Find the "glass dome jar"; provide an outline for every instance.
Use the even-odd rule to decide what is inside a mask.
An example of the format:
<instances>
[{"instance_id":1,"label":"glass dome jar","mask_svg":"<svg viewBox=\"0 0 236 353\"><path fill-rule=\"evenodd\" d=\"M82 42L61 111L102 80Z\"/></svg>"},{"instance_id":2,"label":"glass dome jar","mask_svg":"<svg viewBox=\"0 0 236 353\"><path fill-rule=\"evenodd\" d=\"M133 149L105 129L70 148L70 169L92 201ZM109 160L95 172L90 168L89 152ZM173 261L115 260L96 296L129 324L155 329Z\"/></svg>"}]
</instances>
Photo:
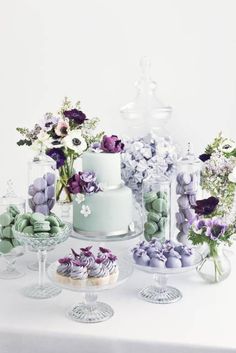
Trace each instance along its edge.
<instances>
[{"instance_id":1,"label":"glass dome jar","mask_svg":"<svg viewBox=\"0 0 236 353\"><path fill-rule=\"evenodd\" d=\"M32 212L38 212L47 215L51 212L55 204L56 184L57 175L56 168L56 162L51 158L41 151L33 160L28 163L28 205Z\"/></svg>"},{"instance_id":2,"label":"glass dome jar","mask_svg":"<svg viewBox=\"0 0 236 353\"><path fill-rule=\"evenodd\" d=\"M189 230L192 222L196 216L195 210L193 208L196 204L196 200L200 199L202 195L200 184L201 170L202 163L191 151L190 143L189 142L187 153L178 161L176 170L175 187L175 196L177 199L177 209L175 215L176 225L178 232L177 236L177 240L185 245L190 245L188 238Z\"/></svg>"},{"instance_id":3,"label":"glass dome jar","mask_svg":"<svg viewBox=\"0 0 236 353\"><path fill-rule=\"evenodd\" d=\"M163 104L157 97L156 92L156 83L151 79L150 72L150 63L147 58L143 58L140 63L141 67L141 76L136 85L137 89L137 93L134 101L127 104L120 110L125 122L124 140L125 144L124 152L121 156L122 160L122 178L127 186L132 189L137 201L141 204L142 200L142 186L143 180L150 174L156 171L156 165L159 169L159 173L168 176L173 174L175 163L177 159L177 149L166 129L166 125L171 116L172 108Z\"/></svg>"},{"instance_id":4,"label":"glass dome jar","mask_svg":"<svg viewBox=\"0 0 236 353\"><path fill-rule=\"evenodd\" d=\"M171 236L171 209L170 205L171 199L171 186L170 181L167 177L163 175L153 174L146 178L143 183L143 221L144 235L145 239L149 241L155 238L159 239L162 243L165 240L170 240Z\"/></svg>"},{"instance_id":5,"label":"glass dome jar","mask_svg":"<svg viewBox=\"0 0 236 353\"><path fill-rule=\"evenodd\" d=\"M25 274L15 267L16 258L24 254L24 248L15 238L12 231L12 227L18 214L25 212L25 200L17 196L13 191L12 182L8 180L8 187L6 195L0 197L0 260L3 264L2 263L0 274L0 278L5 279L13 279L21 277Z\"/></svg>"}]
</instances>

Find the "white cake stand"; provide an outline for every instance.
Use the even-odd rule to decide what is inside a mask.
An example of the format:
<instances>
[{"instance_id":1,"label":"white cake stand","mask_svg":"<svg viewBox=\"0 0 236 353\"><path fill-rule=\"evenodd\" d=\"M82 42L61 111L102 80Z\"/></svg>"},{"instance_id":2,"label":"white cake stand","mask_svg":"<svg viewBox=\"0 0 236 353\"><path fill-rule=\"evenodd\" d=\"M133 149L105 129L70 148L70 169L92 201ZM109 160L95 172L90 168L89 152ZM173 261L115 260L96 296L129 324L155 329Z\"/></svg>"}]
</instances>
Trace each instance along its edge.
<instances>
[{"instance_id":1,"label":"white cake stand","mask_svg":"<svg viewBox=\"0 0 236 353\"><path fill-rule=\"evenodd\" d=\"M118 263L119 267L119 274L118 278L116 282L112 284L97 286L92 285L88 285L82 288L74 286L70 283L66 284L59 282L56 275L56 271L58 266L58 261L50 265L47 271L48 277L54 284L60 288L72 291L81 292L85 294L85 300L83 303L79 303L71 307L67 312L67 316L71 319L78 322L85 323L96 323L104 321L109 319L114 315L114 311L111 306L105 303L97 301L98 296L98 292L106 290L112 289L124 283L131 275L133 271L133 267L131 261L126 258L120 258Z\"/></svg>"},{"instance_id":2,"label":"white cake stand","mask_svg":"<svg viewBox=\"0 0 236 353\"><path fill-rule=\"evenodd\" d=\"M140 298L146 301L157 304L169 304L174 303L178 301L182 298L182 293L177 288L173 287L167 285L168 276L173 275L179 275L188 272L192 271L202 262L203 258L201 254L198 251L194 250L193 255L194 256L192 265L187 267L175 268L163 268L163 269L146 266L134 265L136 269L145 272L152 274L155 282L154 284L143 288L139 293Z\"/></svg>"}]
</instances>

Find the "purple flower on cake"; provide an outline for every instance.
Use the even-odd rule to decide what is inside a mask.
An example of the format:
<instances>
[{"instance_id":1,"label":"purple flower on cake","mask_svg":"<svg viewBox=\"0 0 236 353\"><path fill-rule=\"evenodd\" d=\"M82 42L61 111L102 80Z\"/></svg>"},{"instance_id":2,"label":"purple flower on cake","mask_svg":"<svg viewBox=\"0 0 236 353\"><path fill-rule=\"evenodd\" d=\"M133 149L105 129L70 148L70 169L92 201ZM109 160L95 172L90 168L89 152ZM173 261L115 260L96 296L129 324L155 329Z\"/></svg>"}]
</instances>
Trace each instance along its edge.
<instances>
[{"instance_id":1,"label":"purple flower on cake","mask_svg":"<svg viewBox=\"0 0 236 353\"><path fill-rule=\"evenodd\" d=\"M47 151L47 155L56 161L56 165L57 169L63 166L66 160L66 157L62 149L58 148L52 148Z\"/></svg>"},{"instance_id":2,"label":"purple flower on cake","mask_svg":"<svg viewBox=\"0 0 236 353\"><path fill-rule=\"evenodd\" d=\"M82 251L80 254L80 260L83 264L89 268L94 264L95 260L95 258L92 252L90 251Z\"/></svg>"},{"instance_id":3,"label":"purple flower on cake","mask_svg":"<svg viewBox=\"0 0 236 353\"><path fill-rule=\"evenodd\" d=\"M104 152L111 153L118 153L123 151L124 147L124 143L115 135L108 136L106 135L104 135L101 144L101 148Z\"/></svg>"},{"instance_id":4,"label":"purple flower on cake","mask_svg":"<svg viewBox=\"0 0 236 353\"><path fill-rule=\"evenodd\" d=\"M69 119L74 121L75 123L79 125L83 124L86 119L86 115L81 111L77 109L72 109L63 112L64 116Z\"/></svg>"},{"instance_id":5,"label":"purple flower on cake","mask_svg":"<svg viewBox=\"0 0 236 353\"><path fill-rule=\"evenodd\" d=\"M78 280L86 279L88 276L88 272L86 266L79 260L73 260L72 262L72 266L71 273L70 275L72 279L80 279Z\"/></svg>"},{"instance_id":6,"label":"purple flower on cake","mask_svg":"<svg viewBox=\"0 0 236 353\"><path fill-rule=\"evenodd\" d=\"M70 193L75 194L81 193L82 188L80 182L80 173L76 174L74 174L68 181L68 189Z\"/></svg>"},{"instance_id":7,"label":"purple flower on cake","mask_svg":"<svg viewBox=\"0 0 236 353\"><path fill-rule=\"evenodd\" d=\"M58 261L60 265L58 266L57 271L60 274L64 276L69 277L71 272L72 266L72 259L69 257L65 257L58 260Z\"/></svg>"},{"instance_id":8,"label":"purple flower on cake","mask_svg":"<svg viewBox=\"0 0 236 353\"><path fill-rule=\"evenodd\" d=\"M99 246L98 258L100 258L104 259L108 258L109 255L111 255L111 250L106 248L100 247Z\"/></svg>"},{"instance_id":9,"label":"purple flower on cake","mask_svg":"<svg viewBox=\"0 0 236 353\"><path fill-rule=\"evenodd\" d=\"M215 197L212 196L207 199L199 200L196 201L196 206L192 206L192 207L198 215L208 215L212 213L216 208L219 202L219 198Z\"/></svg>"},{"instance_id":10,"label":"purple flower on cake","mask_svg":"<svg viewBox=\"0 0 236 353\"><path fill-rule=\"evenodd\" d=\"M75 250L71 248L71 251L73 255L75 260L80 259L80 254L78 254Z\"/></svg>"},{"instance_id":11,"label":"purple flower on cake","mask_svg":"<svg viewBox=\"0 0 236 353\"><path fill-rule=\"evenodd\" d=\"M84 252L91 252L92 246L88 246L84 248L80 248L80 249L83 255Z\"/></svg>"}]
</instances>

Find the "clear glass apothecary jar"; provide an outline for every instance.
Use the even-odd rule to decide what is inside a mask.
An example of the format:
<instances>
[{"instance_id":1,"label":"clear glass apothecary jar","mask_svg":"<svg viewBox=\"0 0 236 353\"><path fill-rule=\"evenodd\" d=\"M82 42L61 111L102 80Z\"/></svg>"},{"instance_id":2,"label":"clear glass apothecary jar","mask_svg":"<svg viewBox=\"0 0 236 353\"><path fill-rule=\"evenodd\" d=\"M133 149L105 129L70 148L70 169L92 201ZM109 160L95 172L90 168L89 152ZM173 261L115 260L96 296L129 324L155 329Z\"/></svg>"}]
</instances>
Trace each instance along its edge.
<instances>
[{"instance_id":1,"label":"clear glass apothecary jar","mask_svg":"<svg viewBox=\"0 0 236 353\"><path fill-rule=\"evenodd\" d=\"M28 205L32 212L38 212L47 215L51 212L55 204L56 185L57 177L56 166L56 162L51 158L41 151L33 160L28 163Z\"/></svg>"},{"instance_id":2,"label":"clear glass apothecary jar","mask_svg":"<svg viewBox=\"0 0 236 353\"><path fill-rule=\"evenodd\" d=\"M135 99L121 108L121 114L125 122L123 125L125 128L123 132L125 145L124 152L121 156L122 160L122 178L127 186L131 188L138 202L142 204L142 186L143 180L151 174L155 172L158 166L159 173L168 176L173 175L175 163L177 159L177 146L172 140L167 130L166 126L171 117L172 108L162 103L157 96L156 91L157 84L151 79L150 72L150 63L147 58L143 58L140 63L141 69L141 76L139 80L136 84L137 91Z\"/></svg>"},{"instance_id":3,"label":"clear glass apothecary jar","mask_svg":"<svg viewBox=\"0 0 236 353\"><path fill-rule=\"evenodd\" d=\"M143 182L142 194L143 196L143 221L144 235L145 239L149 241L156 238L162 242L166 240L170 240L171 236L171 186L170 181L167 177L163 175L153 174L146 178Z\"/></svg>"},{"instance_id":4,"label":"clear glass apothecary jar","mask_svg":"<svg viewBox=\"0 0 236 353\"><path fill-rule=\"evenodd\" d=\"M175 213L175 217L177 232L177 240L185 245L190 245L188 238L189 230L193 221L197 217L193 206L196 206L196 201L202 198L202 193L200 184L201 172L201 168L202 164L199 158L197 158L191 151L191 147L189 143L188 146L187 153L181 158L178 161L176 169L176 175L174 184L175 188L176 206Z\"/></svg>"}]
</instances>

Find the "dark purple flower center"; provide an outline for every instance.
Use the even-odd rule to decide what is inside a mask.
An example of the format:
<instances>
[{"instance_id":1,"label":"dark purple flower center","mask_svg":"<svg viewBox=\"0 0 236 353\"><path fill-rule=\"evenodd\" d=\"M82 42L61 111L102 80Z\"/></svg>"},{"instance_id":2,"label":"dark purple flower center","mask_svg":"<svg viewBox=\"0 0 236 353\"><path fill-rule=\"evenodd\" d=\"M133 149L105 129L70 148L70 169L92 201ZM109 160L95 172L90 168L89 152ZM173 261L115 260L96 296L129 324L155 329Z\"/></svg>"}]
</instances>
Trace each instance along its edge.
<instances>
[{"instance_id":1,"label":"dark purple flower center","mask_svg":"<svg viewBox=\"0 0 236 353\"><path fill-rule=\"evenodd\" d=\"M78 146L82 143L81 142L78 138L73 138L72 141L73 145Z\"/></svg>"}]
</instances>

